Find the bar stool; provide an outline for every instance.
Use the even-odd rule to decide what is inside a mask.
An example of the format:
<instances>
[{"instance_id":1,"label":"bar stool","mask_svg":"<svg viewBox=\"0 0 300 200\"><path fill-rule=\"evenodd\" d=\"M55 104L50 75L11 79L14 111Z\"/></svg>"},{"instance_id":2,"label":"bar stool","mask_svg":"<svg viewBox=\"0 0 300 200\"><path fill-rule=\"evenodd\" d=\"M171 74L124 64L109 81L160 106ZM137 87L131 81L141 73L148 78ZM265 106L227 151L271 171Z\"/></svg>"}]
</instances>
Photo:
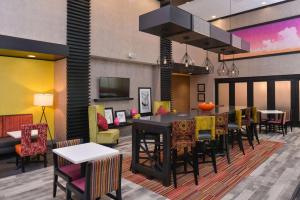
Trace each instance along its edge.
<instances>
[{"instance_id":1,"label":"bar stool","mask_svg":"<svg viewBox=\"0 0 300 200\"><path fill-rule=\"evenodd\" d=\"M259 124L258 121L258 114L257 109L256 107L252 107L251 118L250 122L251 126L250 125L251 129L251 130L254 135L256 139L258 144L260 144L260 143L257 130L257 125Z\"/></svg>"},{"instance_id":2,"label":"bar stool","mask_svg":"<svg viewBox=\"0 0 300 200\"><path fill-rule=\"evenodd\" d=\"M216 117L216 130L215 128L216 137L217 141L218 141L221 143L222 147L222 151L226 153L226 157L227 157L228 164L230 164L230 152L228 141L228 113L221 113L223 114L218 114L214 117ZM217 155L218 157L218 152ZM225 154L220 154L223 155ZM218 146L220 146L219 144Z\"/></svg>"},{"instance_id":3,"label":"bar stool","mask_svg":"<svg viewBox=\"0 0 300 200\"><path fill-rule=\"evenodd\" d=\"M195 148L195 120L179 120L181 121L176 121L172 123L172 149L171 147L172 155L172 165L173 179L175 188L177 188L177 180L176 175L179 174L176 170L178 166L184 165L184 174L188 173L193 172L194 176L195 184L198 185L198 161ZM193 167L193 171L187 171L187 164L188 164Z\"/></svg>"},{"instance_id":4,"label":"bar stool","mask_svg":"<svg viewBox=\"0 0 300 200\"><path fill-rule=\"evenodd\" d=\"M196 123L195 133L196 141L196 146L197 156L202 157L203 161L199 163L212 163L213 168L215 173L217 173L216 157L216 153L215 132L215 116L197 116L195 117ZM205 158L206 154L207 155L211 157L211 161L206 161Z\"/></svg>"}]
</instances>

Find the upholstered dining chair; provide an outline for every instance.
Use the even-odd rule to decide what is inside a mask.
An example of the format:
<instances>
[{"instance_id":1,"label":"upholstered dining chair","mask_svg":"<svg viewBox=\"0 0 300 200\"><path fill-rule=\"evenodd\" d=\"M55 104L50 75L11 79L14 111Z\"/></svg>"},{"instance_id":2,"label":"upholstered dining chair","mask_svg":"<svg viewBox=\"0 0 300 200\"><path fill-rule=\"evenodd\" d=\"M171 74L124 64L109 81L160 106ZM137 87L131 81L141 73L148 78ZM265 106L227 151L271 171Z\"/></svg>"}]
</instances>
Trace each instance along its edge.
<instances>
[{"instance_id":1,"label":"upholstered dining chair","mask_svg":"<svg viewBox=\"0 0 300 200\"><path fill-rule=\"evenodd\" d=\"M234 116L235 115L234 121L230 121L228 124L228 129L229 135L231 139L232 147L234 146L234 142L237 141L240 149L245 156L245 153L242 140L242 135L241 131L242 125L242 111L240 110L235 110Z\"/></svg>"},{"instance_id":2,"label":"upholstered dining chair","mask_svg":"<svg viewBox=\"0 0 300 200\"><path fill-rule=\"evenodd\" d=\"M253 149L254 149L253 140L253 129L251 129L251 108L249 107L244 110L245 114L246 115L242 116L241 121L241 127L244 127L245 132L241 132L243 137L246 137L249 143L252 148ZM240 121L240 119L237 120ZM237 115L240 116L242 115Z\"/></svg>"},{"instance_id":3,"label":"upholstered dining chair","mask_svg":"<svg viewBox=\"0 0 300 200\"><path fill-rule=\"evenodd\" d=\"M47 167L47 132L48 128L47 124L34 124L36 125L30 124L26 124L28 125L21 125L21 143L16 145L15 147L16 155L16 165L19 166L19 158L21 161L21 166L22 172L25 172L25 160L26 158L30 158L31 156L42 155L44 163L44 167ZM31 134L32 129L33 130L38 130L38 136L36 140L37 141L32 141Z\"/></svg>"},{"instance_id":4,"label":"upholstered dining chair","mask_svg":"<svg viewBox=\"0 0 300 200\"><path fill-rule=\"evenodd\" d=\"M278 114L278 119L276 119L268 121L268 124L270 128L268 129L275 131L275 128L278 128L282 133L284 137L286 133L286 119L287 113L285 112L281 113L283 114Z\"/></svg>"},{"instance_id":5,"label":"upholstered dining chair","mask_svg":"<svg viewBox=\"0 0 300 200\"><path fill-rule=\"evenodd\" d=\"M198 161L196 153L195 144L195 120L179 120L181 121L176 121L172 123L172 149L171 147L172 153L172 169L173 175L174 187L177 188L177 180L176 175L179 173L175 170L180 166L183 165L184 167L184 174L188 173L193 172L194 176L195 184L198 185ZM187 169L187 164L191 165L193 167L193 171L188 172Z\"/></svg>"},{"instance_id":6,"label":"upholstered dining chair","mask_svg":"<svg viewBox=\"0 0 300 200\"><path fill-rule=\"evenodd\" d=\"M256 107L252 107L251 110L251 119L250 124L252 125L250 125L252 133L253 133L256 139L258 144L260 144L260 143L258 135L257 127L259 123L258 119L259 117L259 113L258 115L257 109Z\"/></svg>"},{"instance_id":7,"label":"upholstered dining chair","mask_svg":"<svg viewBox=\"0 0 300 200\"><path fill-rule=\"evenodd\" d=\"M216 145L215 141L216 137L215 132L215 116L197 116L195 117L196 125L195 131L196 147L197 157L202 157L202 163L212 163L213 168L215 173L217 173L216 156ZM206 161L205 158L207 156L211 157L211 161Z\"/></svg>"},{"instance_id":8,"label":"upholstered dining chair","mask_svg":"<svg viewBox=\"0 0 300 200\"><path fill-rule=\"evenodd\" d=\"M214 117L216 117L216 124L215 133L217 141L222 144L222 150L225 151L228 163L230 164L230 151L228 137L228 113L221 113L223 114L218 114Z\"/></svg>"},{"instance_id":9,"label":"upholstered dining chair","mask_svg":"<svg viewBox=\"0 0 300 200\"><path fill-rule=\"evenodd\" d=\"M99 199L106 195L113 199L122 200L121 189L121 184L122 162L122 154L117 155L113 156L100 160L92 161L87 163L86 168L86 173L85 177L75 180L67 184L66 188L67 192L66 194L67 200L71 200L72 191L80 200L92 200ZM116 190L116 196L110 193Z\"/></svg>"},{"instance_id":10,"label":"upholstered dining chair","mask_svg":"<svg viewBox=\"0 0 300 200\"><path fill-rule=\"evenodd\" d=\"M73 164L61 157L56 154L53 154L54 167L54 171L53 192L53 196L55 199L57 191L57 186L64 191L67 189L59 182L58 181L58 177L62 178L63 180L67 182L71 182L73 180L79 179L81 175L81 165L79 164ZM81 139L73 139L75 140L70 140L57 142L54 144L54 148L61 148L80 144L84 141Z\"/></svg>"}]
</instances>

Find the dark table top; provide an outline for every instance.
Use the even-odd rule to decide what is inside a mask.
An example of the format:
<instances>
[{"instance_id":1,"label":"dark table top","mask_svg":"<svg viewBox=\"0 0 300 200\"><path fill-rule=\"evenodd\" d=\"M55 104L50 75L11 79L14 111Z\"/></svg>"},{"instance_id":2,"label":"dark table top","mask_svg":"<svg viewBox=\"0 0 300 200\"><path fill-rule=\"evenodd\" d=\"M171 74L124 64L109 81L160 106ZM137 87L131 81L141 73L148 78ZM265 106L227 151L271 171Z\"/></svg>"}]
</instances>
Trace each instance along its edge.
<instances>
[{"instance_id":1,"label":"dark table top","mask_svg":"<svg viewBox=\"0 0 300 200\"><path fill-rule=\"evenodd\" d=\"M245 109L247 107L243 106L224 106L222 107L217 107L211 111L193 110L189 113L170 113L166 115L158 115L142 117L139 119L133 119L132 123L139 123L155 125L166 126L171 126L171 123L175 121L192 119L196 116L204 116L215 115L225 113L234 113L235 110L241 109Z\"/></svg>"}]
</instances>

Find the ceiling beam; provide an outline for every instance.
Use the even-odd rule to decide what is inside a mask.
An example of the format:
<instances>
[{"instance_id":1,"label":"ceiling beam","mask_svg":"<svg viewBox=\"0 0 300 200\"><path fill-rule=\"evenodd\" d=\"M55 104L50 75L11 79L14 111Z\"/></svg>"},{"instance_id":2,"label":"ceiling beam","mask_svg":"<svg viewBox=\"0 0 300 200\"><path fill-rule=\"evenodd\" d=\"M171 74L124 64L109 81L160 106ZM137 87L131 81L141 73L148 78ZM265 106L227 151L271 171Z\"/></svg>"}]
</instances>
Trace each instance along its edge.
<instances>
[{"instance_id":1,"label":"ceiling beam","mask_svg":"<svg viewBox=\"0 0 300 200\"><path fill-rule=\"evenodd\" d=\"M175 5L176 6L184 4L188 2L192 1L194 0L158 0L160 1L162 6L172 4L170 5Z\"/></svg>"}]
</instances>

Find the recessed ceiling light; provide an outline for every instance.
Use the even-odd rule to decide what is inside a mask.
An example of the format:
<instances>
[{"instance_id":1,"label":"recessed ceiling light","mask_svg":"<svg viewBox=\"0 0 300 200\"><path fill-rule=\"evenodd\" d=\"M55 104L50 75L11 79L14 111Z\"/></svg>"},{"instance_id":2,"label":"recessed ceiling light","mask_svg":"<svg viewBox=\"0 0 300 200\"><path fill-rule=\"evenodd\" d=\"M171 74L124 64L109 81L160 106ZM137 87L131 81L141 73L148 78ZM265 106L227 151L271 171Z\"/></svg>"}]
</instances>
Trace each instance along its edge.
<instances>
[{"instance_id":1,"label":"recessed ceiling light","mask_svg":"<svg viewBox=\"0 0 300 200\"><path fill-rule=\"evenodd\" d=\"M214 19L217 17L214 15L211 17Z\"/></svg>"},{"instance_id":2,"label":"recessed ceiling light","mask_svg":"<svg viewBox=\"0 0 300 200\"><path fill-rule=\"evenodd\" d=\"M263 5L266 5L268 3L264 1L265 2L260 3Z\"/></svg>"},{"instance_id":3,"label":"recessed ceiling light","mask_svg":"<svg viewBox=\"0 0 300 200\"><path fill-rule=\"evenodd\" d=\"M27 57L31 58L35 58L37 56L33 55L27 55Z\"/></svg>"}]
</instances>

